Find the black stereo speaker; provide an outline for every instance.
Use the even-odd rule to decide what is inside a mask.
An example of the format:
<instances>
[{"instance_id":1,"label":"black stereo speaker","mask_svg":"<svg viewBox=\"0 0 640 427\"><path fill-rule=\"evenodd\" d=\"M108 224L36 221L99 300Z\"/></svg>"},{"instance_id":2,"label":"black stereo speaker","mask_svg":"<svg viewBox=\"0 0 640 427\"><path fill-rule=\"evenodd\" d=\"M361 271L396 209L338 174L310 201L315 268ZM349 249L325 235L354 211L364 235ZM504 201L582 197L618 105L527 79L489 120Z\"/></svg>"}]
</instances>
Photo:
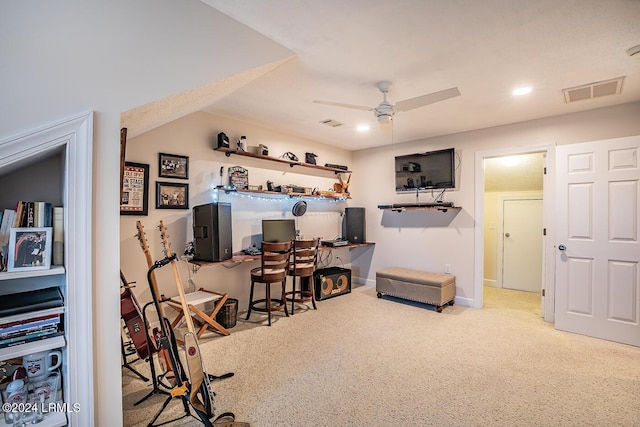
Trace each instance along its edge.
<instances>
[{"instance_id":1,"label":"black stereo speaker","mask_svg":"<svg viewBox=\"0 0 640 427\"><path fill-rule=\"evenodd\" d=\"M232 258L232 228L231 207L230 203L224 203L220 202L196 206L193 209L194 258L196 260L215 262L226 260Z\"/></svg>"},{"instance_id":2,"label":"black stereo speaker","mask_svg":"<svg viewBox=\"0 0 640 427\"><path fill-rule=\"evenodd\" d=\"M347 207L345 210L345 233L346 239L351 243L362 243L366 242L366 227L365 208L361 207Z\"/></svg>"},{"instance_id":3,"label":"black stereo speaker","mask_svg":"<svg viewBox=\"0 0 640 427\"><path fill-rule=\"evenodd\" d=\"M229 139L227 135L223 132L220 132L217 137L217 148L229 148Z\"/></svg>"},{"instance_id":4,"label":"black stereo speaker","mask_svg":"<svg viewBox=\"0 0 640 427\"><path fill-rule=\"evenodd\" d=\"M337 267L330 267L316 270L313 275L314 279L315 297L316 300L322 300L345 294L351 292L351 270Z\"/></svg>"}]
</instances>

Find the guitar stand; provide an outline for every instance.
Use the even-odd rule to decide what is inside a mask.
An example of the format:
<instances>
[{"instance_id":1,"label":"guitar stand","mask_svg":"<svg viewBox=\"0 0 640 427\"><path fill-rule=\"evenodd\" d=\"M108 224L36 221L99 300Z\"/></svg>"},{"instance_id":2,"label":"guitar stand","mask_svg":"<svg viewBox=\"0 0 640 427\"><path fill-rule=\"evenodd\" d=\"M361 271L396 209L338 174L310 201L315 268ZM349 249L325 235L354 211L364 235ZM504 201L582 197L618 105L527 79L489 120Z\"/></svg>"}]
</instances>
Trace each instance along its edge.
<instances>
[{"instance_id":1,"label":"guitar stand","mask_svg":"<svg viewBox=\"0 0 640 427\"><path fill-rule=\"evenodd\" d=\"M126 368L136 375L141 379L146 382L150 381L149 380L149 379L132 367L127 359L127 355L130 355L134 353L126 353L125 349L124 341L121 335L121 349L123 364L122 363L122 368ZM135 359L134 358L133 362L139 360L139 357Z\"/></svg>"},{"instance_id":2,"label":"guitar stand","mask_svg":"<svg viewBox=\"0 0 640 427\"><path fill-rule=\"evenodd\" d=\"M156 373L153 354L150 354L148 359L150 367L151 375L153 382L153 389L148 394L138 401L134 403L134 407L145 401L149 398L156 394L162 394L170 396L161 409L164 409L173 396L166 390L161 389L160 385L166 388L169 388L162 381L166 373L157 376ZM146 326L148 324L146 311L148 307L153 304L153 301L146 304L143 308L143 321ZM145 334L148 348L153 348L150 346L151 340L148 329L145 329Z\"/></svg>"},{"instance_id":3,"label":"guitar stand","mask_svg":"<svg viewBox=\"0 0 640 427\"><path fill-rule=\"evenodd\" d=\"M148 359L150 365L151 375L153 382L153 389L145 396L133 404L136 406L157 394L162 394L167 396L162 406L146 427L157 427L174 422L192 415L189 409L188 402L186 396L180 396L184 409L185 413L178 417L158 424L154 424L156 420L160 417L162 413L173 399L174 398L169 391L160 388L160 386L170 389L170 387L162 382L166 374L166 372L160 375L156 376L155 364L153 358L153 354L150 355ZM143 321L146 326L148 324L147 319L146 310L148 306L154 304L152 300L143 307ZM153 348L150 346L151 340L148 329L145 329L145 334L147 341L148 348Z\"/></svg>"},{"instance_id":4,"label":"guitar stand","mask_svg":"<svg viewBox=\"0 0 640 427\"><path fill-rule=\"evenodd\" d=\"M173 399L173 396L169 395L165 401L160 409L146 427L157 427L177 421L186 417L192 416L189 409L187 400L186 396L180 396L184 407L185 413L182 415L176 418L156 424L154 423Z\"/></svg>"}]
</instances>

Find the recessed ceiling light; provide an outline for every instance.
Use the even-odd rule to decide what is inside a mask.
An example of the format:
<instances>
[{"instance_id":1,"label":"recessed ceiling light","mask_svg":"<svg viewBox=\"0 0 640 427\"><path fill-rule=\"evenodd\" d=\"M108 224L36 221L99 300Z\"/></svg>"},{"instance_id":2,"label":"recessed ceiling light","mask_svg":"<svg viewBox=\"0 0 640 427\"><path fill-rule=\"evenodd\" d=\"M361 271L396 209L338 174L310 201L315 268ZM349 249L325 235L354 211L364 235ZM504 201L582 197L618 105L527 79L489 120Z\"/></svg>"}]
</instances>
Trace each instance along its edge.
<instances>
[{"instance_id":1,"label":"recessed ceiling light","mask_svg":"<svg viewBox=\"0 0 640 427\"><path fill-rule=\"evenodd\" d=\"M523 95L528 94L532 91L532 87L528 86L524 87L521 87L513 90L512 93L515 96L519 96Z\"/></svg>"},{"instance_id":2,"label":"recessed ceiling light","mask_svg":"<svg viewBox=\"0 0 640 427\"><path fill-rule=\"evenodd\" d=\"M368 124L360 124L362 125L358 125L356 129L357 129L358 132L367 132L371 129L370 128Z\"/></svg>"}]
</instances>

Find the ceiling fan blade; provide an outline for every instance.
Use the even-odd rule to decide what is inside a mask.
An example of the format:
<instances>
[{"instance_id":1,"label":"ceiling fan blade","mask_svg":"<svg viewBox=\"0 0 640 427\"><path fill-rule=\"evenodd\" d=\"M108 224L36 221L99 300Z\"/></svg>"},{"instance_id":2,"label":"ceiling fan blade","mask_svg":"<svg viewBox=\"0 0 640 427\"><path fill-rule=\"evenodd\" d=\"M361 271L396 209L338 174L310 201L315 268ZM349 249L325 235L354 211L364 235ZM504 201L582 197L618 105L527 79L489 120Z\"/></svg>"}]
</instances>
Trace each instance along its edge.
<instances>
[{"instance_id":1,"label":"ceiling fan blade","mask_svg":"<svg viewBox=\"0 0 640 427\"><path fill-rule=\"evenodd\" d=\"M315 103L333 106L362 110L367 111L372 111L373 109L374 108L368 107L355 105L339 103L326 101L316 100L312 101Z\"/></svg>"},{"instance_id":2,"label":"ceiling fan blade","mask_svg":"<svg viewBox=\"0 0 640 427\"><path fill-rule=\"evenodd\" d=\"M461 95L457 87L453 87L448 89L416 97L398 102L395 106L396 111L406 111L449 99Z\"/></svg>"}]
</instances>

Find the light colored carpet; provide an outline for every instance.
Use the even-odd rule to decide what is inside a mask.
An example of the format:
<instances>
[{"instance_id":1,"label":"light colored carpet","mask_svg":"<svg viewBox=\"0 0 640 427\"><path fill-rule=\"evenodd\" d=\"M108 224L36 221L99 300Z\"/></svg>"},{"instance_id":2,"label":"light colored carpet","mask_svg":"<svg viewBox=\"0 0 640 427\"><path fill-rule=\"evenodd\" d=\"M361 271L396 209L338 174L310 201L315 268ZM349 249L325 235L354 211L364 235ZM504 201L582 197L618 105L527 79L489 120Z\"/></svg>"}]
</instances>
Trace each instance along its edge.
<instances>
[{"instance_id":1,"label":"light colored carpet","mask_svg":"<svg viewBox=\"0 0 640 427\"><path fill-rule=\"evenodd\" d=\"M266 316L254 313L248 323L240 319L227 338L208 331L200 341L207 371L215 376L234 371L234 377L211 383L216 393L216 414L228 411L235 412L237 421L250 422L252 427L273 426L327 426L640 426L640 348L633 347L558 331L539 317L540 307L538 295L490 288L485 289L485 308L447 307L439 314L431 307L388 297L377 299L374 287L355 287L352 293L318 302L318 311L301 308L290 319L276 313L272 327L266 326ZM124 426L145 426L165 400L163 396L154 396L135 408L133 404L152 388L123 368ZM183 413L182 404L174 398L159 421ZM169 425L178 426L196 426L200 423L191 417ZM147 364L139 361L133 366L148 374Z\"/></svg>"}]
</instances>

